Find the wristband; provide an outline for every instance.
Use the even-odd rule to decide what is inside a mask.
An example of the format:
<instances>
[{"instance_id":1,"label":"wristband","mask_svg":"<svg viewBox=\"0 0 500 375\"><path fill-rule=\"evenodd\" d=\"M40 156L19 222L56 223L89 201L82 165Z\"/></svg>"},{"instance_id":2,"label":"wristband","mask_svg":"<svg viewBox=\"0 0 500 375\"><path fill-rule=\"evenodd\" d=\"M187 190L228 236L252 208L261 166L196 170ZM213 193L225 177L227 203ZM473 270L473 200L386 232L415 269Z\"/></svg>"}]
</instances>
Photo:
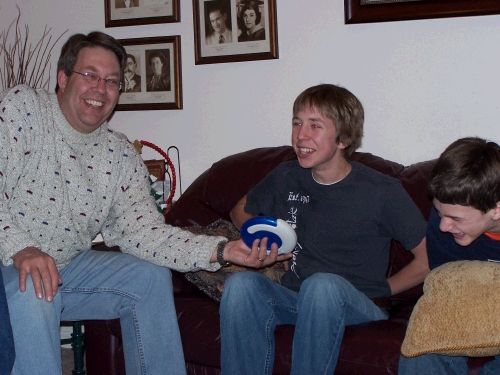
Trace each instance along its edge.
<instances>
[{"instance_id":1,"label":"wristband","mask_svg":"<svg viewBox=\"0 0 500 375\"><path fill-rule=\"evenodd\" d=\"M225 240L220 242L219 242L217 246L217 261L220 265L222 267L227 267L227 266L231 265L231 263L224 260L223 256L225 247L228 242L229 241Z\"/></svg>"}]
</instances>

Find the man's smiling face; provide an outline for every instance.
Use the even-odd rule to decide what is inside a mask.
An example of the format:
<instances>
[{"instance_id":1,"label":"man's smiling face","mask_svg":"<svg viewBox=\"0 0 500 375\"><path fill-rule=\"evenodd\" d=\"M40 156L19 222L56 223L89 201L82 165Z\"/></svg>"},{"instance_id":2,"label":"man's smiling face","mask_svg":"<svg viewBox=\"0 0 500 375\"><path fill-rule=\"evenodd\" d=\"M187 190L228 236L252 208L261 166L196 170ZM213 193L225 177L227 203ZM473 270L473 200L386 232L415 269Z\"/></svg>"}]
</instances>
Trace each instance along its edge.
<instances>
[{"instance_id":1,"label":"man's smiling face","mask_svg":"<svg viewBox=\"0 0 500 375\"><path fill-rule=\"evenodd\" d=\"M73 73L67 77L64 71L58 71L58 78L59 89L57 94L60 107L66 119L73 128L82 133L90 133L97 129L105 122L112 112L118 100L119 90L108 89L104 80L102 80L97 84L90 83L80 74ZM85 47L79 53L73 71L82 73L86 72L93 73L104 79L115 79L120 80L120 67L117 56L112 52L101 47Z\"/></svg>"}]
</instances>

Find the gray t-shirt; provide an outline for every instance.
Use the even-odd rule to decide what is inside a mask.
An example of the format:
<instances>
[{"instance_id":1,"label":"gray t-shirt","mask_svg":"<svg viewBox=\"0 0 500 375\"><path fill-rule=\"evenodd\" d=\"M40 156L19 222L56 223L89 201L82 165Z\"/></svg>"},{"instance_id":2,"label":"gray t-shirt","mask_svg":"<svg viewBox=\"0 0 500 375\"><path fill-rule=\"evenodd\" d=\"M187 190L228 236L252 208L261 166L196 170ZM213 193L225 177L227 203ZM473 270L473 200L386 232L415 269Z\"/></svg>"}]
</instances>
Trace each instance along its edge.
<instances>
[{"instance_id":1,"label":"gray t-shirt","mask_svg":"<svg viewBox=\"0 0 500 375\"><path fill-rule=\"evenodd\" d=\"M321 185L312 178L311 170L302 168L296 161L281 164L248 193L245 209L247 213L277 217L286 221L296 230L298 241L293 257L290 261L290 269L282 278L281 283L290 289L298 291L302 282L308 277L317 272L335 273L345 278L370 298L390 295L390 289L386 278L391 238L401 242L404 248L410 250L417 246L425 236L426 223L421 213L401 185L400 181L376 171L359 163L351 162L352 170L343 180L331 185Z\"/></svg>"}]
</instances>

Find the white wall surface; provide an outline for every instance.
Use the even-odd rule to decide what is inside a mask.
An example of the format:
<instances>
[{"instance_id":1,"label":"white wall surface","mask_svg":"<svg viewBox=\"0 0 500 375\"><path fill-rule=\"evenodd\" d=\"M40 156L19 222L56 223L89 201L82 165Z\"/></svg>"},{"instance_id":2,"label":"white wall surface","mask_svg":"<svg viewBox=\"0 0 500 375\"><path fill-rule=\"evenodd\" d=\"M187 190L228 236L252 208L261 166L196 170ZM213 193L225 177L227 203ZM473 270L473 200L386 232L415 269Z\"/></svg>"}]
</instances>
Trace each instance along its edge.
<instances>
[{"instance_id":1,"label":"white wall surface","mask_svg":"<svg viewBox=\"0 0 500 375\"><path fill-rule=\"evenodd\" d=\"M126 134L130 140L142 139L154 142L164 149L173 144L180 149L183 190L201 173L222 157L257 147L289 144L292 103L296 96L307 87L321 83L339 84L351 90L363 103L365 110L365 135L361 151L369 152L406 165L437 157L444 148L455 139L466 136L480 136L500 142L500 15L369 24L345 25L343 1L305 0L277 0L279 48L279 59L275 60L204 65L194 66L194 53L192 0L181 0L181 23L109 28L104 27L104 0L83 1L69 0L36 1L32 0L1 0L0 5L0 30L5 29L17 14L15 3L22 9L22 22L29 25L34 40L47 24L55 37L69 28L64 40L73 33L101 30L119 39L175 35L181 35L184 110L116 112L110 121L111 128ZM56 63L63 42L59 41L52 56L51 87L55 87ZM144 158L160 158L154 150L145 149Z\"/></svg>"}]
</instances>

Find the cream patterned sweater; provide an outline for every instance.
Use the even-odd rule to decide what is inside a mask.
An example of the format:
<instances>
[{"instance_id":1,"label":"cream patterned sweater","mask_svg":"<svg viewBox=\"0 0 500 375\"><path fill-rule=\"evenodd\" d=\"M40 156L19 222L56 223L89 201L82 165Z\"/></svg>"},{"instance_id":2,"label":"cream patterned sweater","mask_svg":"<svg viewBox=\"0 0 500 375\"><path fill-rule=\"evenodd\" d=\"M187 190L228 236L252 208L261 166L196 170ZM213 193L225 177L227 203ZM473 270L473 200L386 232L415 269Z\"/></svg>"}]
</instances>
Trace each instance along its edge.
<instances>
[{"instance_id":1,"label":"cream patterned sweater","mask_svg":"<svg viewBox=\"0 0 500 375\"><path fill-rule=\"evenodd\" d=\"M117 136L105 123L90 135L75 131L66 120L60 109L56 95L24 86L18 86L0 94L0 258L4 265L12 264L12 255L27 247L34 246L51 255L59 268L65 267L79 252L90 249L92 240L100 231L107 246L119 246L122 251L159 265L183 272L205 269L211 271L219 270L219 263L208 263L217 244L223 237L198 236L165 224L163 216L157 211L154 200L151 196L147 170L140 156L129 142Z\"/></svg>"}]
</instances>

